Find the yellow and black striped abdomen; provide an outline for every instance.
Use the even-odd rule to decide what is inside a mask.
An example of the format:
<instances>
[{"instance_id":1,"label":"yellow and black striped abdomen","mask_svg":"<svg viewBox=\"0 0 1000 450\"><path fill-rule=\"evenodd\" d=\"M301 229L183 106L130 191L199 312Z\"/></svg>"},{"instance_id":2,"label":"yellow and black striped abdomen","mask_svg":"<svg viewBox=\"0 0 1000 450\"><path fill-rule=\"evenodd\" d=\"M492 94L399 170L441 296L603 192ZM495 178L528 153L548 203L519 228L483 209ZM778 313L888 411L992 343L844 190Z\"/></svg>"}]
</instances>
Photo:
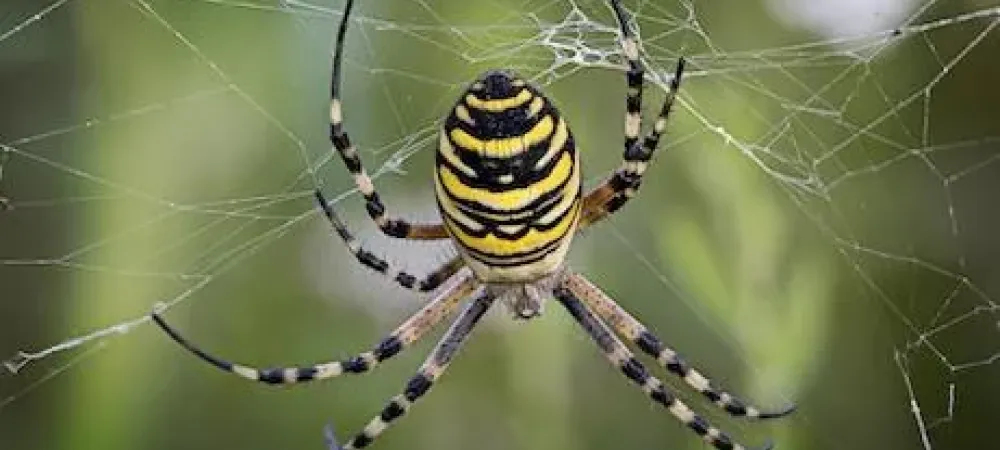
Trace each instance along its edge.
<instances>
[{"instance_id":1,"label":"yellow and black striped abdomen","mask_svg":"<svg viewBox=\"0 0 1000 450\"><path fill-rule=\"evenodd\" d=\"M435 180L437 201L447 228L470 267L480 280L491 282L527 282L554 272L562 263L578 222L580 210L581 182L579 160L572 136L565 121L547 98L528 83L507 72L492 71L485 74L464 93L444 123L437 154Z\"/></svg>"}]
</instances>

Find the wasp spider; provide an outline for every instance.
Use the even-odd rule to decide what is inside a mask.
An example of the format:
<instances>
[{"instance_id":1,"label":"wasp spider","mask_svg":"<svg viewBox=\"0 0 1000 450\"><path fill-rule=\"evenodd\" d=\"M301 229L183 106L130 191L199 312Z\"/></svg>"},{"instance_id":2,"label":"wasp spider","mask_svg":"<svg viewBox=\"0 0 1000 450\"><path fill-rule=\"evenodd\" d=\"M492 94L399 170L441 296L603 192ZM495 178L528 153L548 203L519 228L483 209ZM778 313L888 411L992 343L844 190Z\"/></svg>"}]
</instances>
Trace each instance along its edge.
<instances>
[{"instance_id":1,"label":"wasp spider","mask_svg":"<svg viewBox=\"0 0 1000 450\"><path fill-rule=\"evenodd\" d=\"M620 338L625 339L730 415L758 419L782 417L793 408L766 413L715 387L589 280L565 267L564 259L574 234L613 213L636 194L643 175L664 131L684 70L684 59L679 61L666 98L651 130L640 140L640 115L644 70L628 17L618 0L609 0L621 32L621 44L627 63L627 88L623 164L603 183L584 195L581 183L579 155L567 122L548 98L534 86L508 71L487 71L466 90L443 123L436 155L434 186L443 224L417 224L389 215L344 128L340 95L340 81L343 46L353 0L347 1L339 27L333 60L330 138L365 199L368 213L384 234L392 237L417 240L452 239L460 255L420 280L361 247L318 189L315 194L323 213L360 263L411 290L437 292L430 302L369 351L350 359L299 367L259 369L222 360L199 349L176 332L156 313L153 318L177 343L218 368L251 380L272 384L292 384L366 372L408 347L461 306L464 300L471 299L432 352L408 383L362 431L341 447L328 428L327 440L330 450L365 448L421 398L443 373L473 328L495 301L500 300L520 321L539 316L544 300L553 296L594 340L607 359L650 398L717 449L745 449L682 403L638 360Z\"/></svg>"}]
</instances>

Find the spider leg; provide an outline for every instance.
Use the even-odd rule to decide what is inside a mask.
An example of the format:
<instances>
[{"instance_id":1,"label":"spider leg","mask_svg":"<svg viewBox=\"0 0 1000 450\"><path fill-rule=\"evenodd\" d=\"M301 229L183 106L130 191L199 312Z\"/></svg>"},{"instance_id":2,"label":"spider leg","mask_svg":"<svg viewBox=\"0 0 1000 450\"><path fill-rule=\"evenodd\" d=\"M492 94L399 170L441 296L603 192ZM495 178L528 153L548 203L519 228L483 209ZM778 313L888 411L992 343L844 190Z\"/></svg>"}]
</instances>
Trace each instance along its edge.
<instances>
[{"instance_id":1,"label":"spider leg","mask_svg":"<svg viewBox=\"0 0 1000 450\"><path fill-rule=\"evenodd\" d=\"M643 175L659 143L660 138L665 131L675 98L679 89L686 61L682 57L678 62L670 87L652 130L648 132L640 145L638 137L641 126L641 110L644 70L639 54L638 43L630 27L630 21L626 12L618 0L610 0L620 27L622 48L628 62L627 81L628 89L626 101L625 140L622 164L611 177L588 194L584 199L581 229L615 212L637 193Z\"/></svg>"},{"instance_id":2,"label":"spider leg","mask_svg":"<svg viewBox=\"0 0 1000 450\"><path fill-rule=\"evenodd\" d=\"M340 83L343 47L353 0L347 0L337 34L332 71L331 85L330 128L330 140L353 177L357 187L366 200L366 208L371 218L383 233L392 237L417 240L446 239L448 235L443 224L413 224L405 220L388 215L385 207L376 191L372 181L363 166L356 147L352 144L343 124L342 104L340 94Z\"/></svg>"},{"instance_id":3,"label":"spider leg","mask_svg":"<svg viewBox=\"0 0 1000 450\"><path fill-rule=\"evenodd\" d=\"M645 353L653 357L671 373L679 377L686 383L732 416L759 419L768 419L784 417L794 411L794 405L775 411L762 411L758 408L747 405L739 399L712 386L710 380L691 367L673 350L667 347L641 323L581 274L572 273L565 279L564 284L576 297L580 299L593 311L616 330L620 335L624 336Z\"/></svg>"},{"instance_id":4,"label":"spider leg","mask_svg":"<svg viewBox=\"0 0 1000 450\"><path fill-rule=\"evenodd\" d=\"M730 437L698 415L666 389L661 380L652 376L625 345L570 289L560 285L554 291L555 297L594 340L611 363L617 366L627 378L642 389L650 398L663 406L677 419L718 450L746 450L744 446L733 442ZM769 450L773 446L769 443L760 450Z\"/></svg>"},{"instance_id":5,"label":"spider leg","mask_svg":"<svg viewBox=\"0 0 1000 450\"><path fill-rule=\"evenodd\" d=\"M645 70L640 59L638 43L636 38L631 29L627 14L618 0L611 0L611 4L620 27L621 37L620 44L627 60L628 70L626 74L627 88L624 148L627 154L629 150L637 145L641 126L641 110L643 87L643 81Z\"/></svg>"},{"instance_id":6,"label":"spider leg","mask_svg":"<svg viewBox=\"0 0 1000 450\"><path fill-rule=\"evenodd\" d=\"M436 289L440 284L464 266L462 259L456 256L428 275L423 279L418 281L415 276L404 271L397 270L387 261L362 247L344 223L332 208L319 190L315 191L315 197L324 214L339 236L345 243L350 251L361 264L387 277L391 277L396 283L405 288L425 292Z\"/></svg>"},{"instance_id":7,"label":"spider leg","mask_svg":"<svg viewBox=\"0 0 1000 450\"><path fill-rule=\"evenodd\" d=\"M415 342L437 324L456 309L463 299L467 298L475 289L475 280L467 273L463 276L458 276L449 281L445 290L419 311L405 321L371 350L346 360L326 362L300 367L295 367L260 369L230 362L207 353L182 336L174 329L155 311L152 315L153 320L176 342L205 361L220 369L247 379L268 384L292 384L336 377L345 373L365 373L383 361L394 356Z\"/></svg>"},{"instance_id":8,"label":"spider leg","mask_svg":"<svg viewBox=\"0 0 1000 450\"><path fill-rule=\"evenodd\" d=\"M414 376L408 382L403 393L392 398L379 415L374 418L343 447L338 444L330 427L326 429L326 439L329 450L346 450L359 449L369 445L397 419L406 413L413 404L431 388L433 384L444 372L461 346L475 326L496 299L490 294L484 293L473 300L458 317Z\"/></svg>"}]
</instances>

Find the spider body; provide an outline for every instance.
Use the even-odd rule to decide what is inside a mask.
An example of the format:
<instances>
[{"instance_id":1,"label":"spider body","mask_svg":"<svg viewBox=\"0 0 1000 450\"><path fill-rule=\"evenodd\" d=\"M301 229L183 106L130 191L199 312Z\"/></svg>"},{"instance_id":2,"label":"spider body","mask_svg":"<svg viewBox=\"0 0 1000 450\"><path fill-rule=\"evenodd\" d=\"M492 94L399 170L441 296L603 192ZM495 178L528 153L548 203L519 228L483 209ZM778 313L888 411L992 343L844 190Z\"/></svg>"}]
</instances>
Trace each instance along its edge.
<instances>
[{"instance_id":1,"label":"spider body","mask_svg":"<svg viewBox=\"0 0 1000 450\"><path fill-rule=\"evenodd\" d=\"M434 169L435 193L443 223L417 224L389 215L345 129L339 91L343 46L353 0L347 1L337 34L331 82L330 139L365 200L370 217L386 236L415 240L451 239L460 254L419 280L362 247L318 188L314 195L326 219L360 264L405 288L434 293L425 305L369 350L350 358L297 367L260 369L215 357L185 339L154 311L152 319L175 341L200 358L222 370L261 383L287 385L367 372L406 349L465 304L464 308L405 387L361 431L341 446L328 428L328 450L349 450L367 447L395 421L402 417L440 378L480 319L499 300L521 320L538 316L545 300L553 297L591 338L609 362L642 392L717 450L746 450L678 399L657 376L652 375L629 348L629 343L729 415L754 419L776 418L789 414L795 407L764 412L717 388L595 284L564 265L564 257L576 232L610 216L636 195L642 178L664 132L684 70L684 58L680 59L659 113L651 129L640 139L643 74L639 45L620 0L608 0L619 25L622 51L627 64L623 163L603 182L584 195L580 179L580 164L574 138L553 103L527 81L507 71L489 71L470 85L443 121Z\"/></svg>"},{"instance_id":2,"label":"spider body","mask_svg":"<svg viewBox=\"0 0 1000 450\"><path fill-rule=\"evenodd\" d=\"M436 198L446 229L457 245L464 260L479 280L488 283L526 283L551 275L561 267L580 217L581 195L580 164L572 135L555 106L541 92L519 77L506 71L489 71L472 84L462 95L444 122L437 153L434 178Z\"/></svg>"}]
</instances>

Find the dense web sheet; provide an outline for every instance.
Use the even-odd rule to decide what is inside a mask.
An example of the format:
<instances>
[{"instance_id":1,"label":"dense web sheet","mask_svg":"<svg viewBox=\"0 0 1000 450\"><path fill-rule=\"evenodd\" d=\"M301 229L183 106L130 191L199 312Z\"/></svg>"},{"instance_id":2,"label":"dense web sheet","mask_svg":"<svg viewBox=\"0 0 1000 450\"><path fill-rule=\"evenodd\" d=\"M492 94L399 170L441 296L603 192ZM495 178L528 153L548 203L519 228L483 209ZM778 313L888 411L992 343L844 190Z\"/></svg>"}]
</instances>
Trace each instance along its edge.
<instances>
[{"instance_id":1,"label":"dense web sheet","mask_svg":"<svg viewBox=\"0 0 1000 450\"><path fill-rule=\"evenodd\" d=\"M76 236L1 236L0 269L10 274L89 273L124 282L149 280L157 287L117 292L126 308L94 312L94 328L44 341L15 343L16 354L2 355L7 377L28 379L0 392L0 416L85 359L98 358L107 344L149 325L148 311L208 299L207 289L235 267L256 263L304 229L319 236L312 241L335 248L310 200L313 187L322 186L357 229L367 225L346 175L324 141L326 59L339 4L307 1L119 1L59 0L0 12L0 61L30 58L26 49L69 38L69 16L98 17L121 24L121 36L148 34L145 40L75 68L93 79L125 70L123 60L156 56L171 61L148 69L149 84L162 82L174 63L185 80L154 91L121 84L122 94L100 102L82 81L64 109L38 109L0 133L0 226L24 227L53 215L61 219L95 208L120 216L83 224ZM991 61L997 50L1000 5L988 1L897 3L895 13L845 31L834 24L816 25L795 13L794 0L769 2L796 31L743 42L739 33L754 33L753 26L736 27L695 0L626 2L636 14L649 87L646 109L654 108L679 56L689 58L688 86L679 97L677 125L666 147L736 154L780 192L779 204L795 213L850 273L854 297L836 301L889 312L897 341L884 358L899 367L900 408L909 409L923 449L936 449L936 432L959 418L969 391L962 382L980 372L996 374L1000 351L1000 288L996 284L995 246L983 241L1000 222L983 212L996 205L988 191L1000 175L1000 129L957 125L944 113L958 102L990 119L997 95L959 95L962 74ZM431 196L417 197L427 210L394 201L393 182L426 175L410 163L433 152L439 117L479 68L509 66L565 96L576 77L623 70L611 13L600 1L528 1L513 8L488 1L476 17L464 17L459 2L414 1L390 20L370 1L359 11L349 48L346 80L358 93L346 97L349 126L362 138L364 155L376 181L388 186L387 204L401 212L430 219ZM676 296L686 296L641 241L611 229L644 269ZM377 56L375 48L401 43L450 62L450 73L413 57L398 60ZM29 299L41 307L110 294L106 289L82 287L73 294L39 290L49 296ZM275 59L271 65L227 53L245 38ZM250 25L233 38L212 31L206 22L220 19L245 20ZM591 186L613 166L616 152L587 168ZM159 169L133 174L115 166L134 163L136 157ZM279 99L292 95L309 98L310 108L298 111ZM272 69L287 66L312 70L294 80L274 81L291 74ZM366 118L360 105L372 99L380 105L379 116ZM887 286L886 274L905 278L910 290ZM60 91L54 78L40 78L35 89ZM17 110L37 94L30 93L1 107ZM280 46L308 41L311 47L289 54ZM4 317L0 326L15 328L18 317ZM171 176L186 179L187 189L177 190ZM5 300L28 301L9 291L0 293ZM443 260L449 249L437 248L434 260ZM388 79L400 86L392 91L383 86ZM108 36L89 36L94 46ZM861 7L856 15L879 15ZM909 63L921 70L898 70Z\"/></svg>"}]
</instances>

